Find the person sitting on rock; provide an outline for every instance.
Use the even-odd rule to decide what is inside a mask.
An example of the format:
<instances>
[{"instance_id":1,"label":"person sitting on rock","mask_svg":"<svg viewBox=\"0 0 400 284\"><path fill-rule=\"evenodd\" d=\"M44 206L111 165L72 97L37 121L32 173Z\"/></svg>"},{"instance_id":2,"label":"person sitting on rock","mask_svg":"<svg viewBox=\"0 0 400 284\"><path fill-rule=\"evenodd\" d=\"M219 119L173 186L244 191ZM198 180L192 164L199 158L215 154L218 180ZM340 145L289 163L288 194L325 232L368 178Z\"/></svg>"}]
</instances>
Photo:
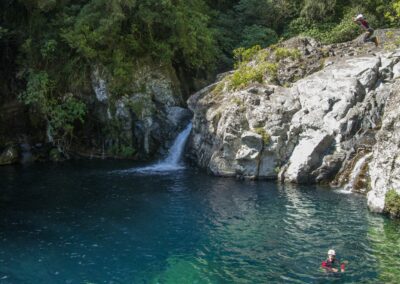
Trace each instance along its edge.
<instances>
[{"instance_id":1,"label":"person sitting on rock","mask_svg":"<svg viewBox=\"0 0 400 284\"><path fill-rule=\"evenodd\" d=\"M327 260L322 262L322 268L329 272L339 272L339 268L341 272L344 272L345 271L345 267L344 263L340 264L340 261L336 259L336 254L335 250L331 249L328 252L328 256Z\"/></svg>"},{"instance_id":2,"label":"person sitting on rock","mask_svg":"<svg viewBox=\"0 0 400 284\"><path fill-rule=\"evenodd\" d=\"M374 29L372 29L367 21L362 14L359 14L354 20L355 23L359 25L362 29L366 31L363 41L366 42L374 42L377 47L379 45L378 40L376 36L373 36L374 32Z\"/></svg>"}]
</instances>

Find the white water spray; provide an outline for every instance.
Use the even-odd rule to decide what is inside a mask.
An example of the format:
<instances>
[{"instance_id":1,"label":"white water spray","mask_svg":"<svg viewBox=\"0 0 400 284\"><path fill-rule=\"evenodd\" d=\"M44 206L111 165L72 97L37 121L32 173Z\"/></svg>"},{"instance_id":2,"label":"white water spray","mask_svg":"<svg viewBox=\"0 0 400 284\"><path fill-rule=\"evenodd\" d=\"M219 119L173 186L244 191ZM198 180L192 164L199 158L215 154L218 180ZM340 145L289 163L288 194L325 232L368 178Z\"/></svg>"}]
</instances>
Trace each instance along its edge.
<instances>
[{"instance_id":1,"label":"white water spray","mask_svg":"<svg viewBox=\"0 0 400 284\"><path fill-rule=\"evenodd\" d=\"M145 173L149 174L154 173L166 172L180 170L185 168L181 161L183 152L184 151L186 142L190 134L192 128L192 124L190 122L187 127L178 135L173 144L169 150L168 156L163 160L153 165L148 166L140 168L136 168L129 170L127 170L128 172Z\"/></svg>"},{"instance_id":2,"label":"white water spray","mask_svg":"<svg viewBox=\"0 0 400 284\"><path fill-rule=\"evenodd\" d=\"M372 153L368 153L363 157L359 159L355 165L350 177L348 184L346 184L343 191L347 193L351 193L355 185L356 181L362 170L366 162L372 155Z\"/></svg>"}]
</instances>

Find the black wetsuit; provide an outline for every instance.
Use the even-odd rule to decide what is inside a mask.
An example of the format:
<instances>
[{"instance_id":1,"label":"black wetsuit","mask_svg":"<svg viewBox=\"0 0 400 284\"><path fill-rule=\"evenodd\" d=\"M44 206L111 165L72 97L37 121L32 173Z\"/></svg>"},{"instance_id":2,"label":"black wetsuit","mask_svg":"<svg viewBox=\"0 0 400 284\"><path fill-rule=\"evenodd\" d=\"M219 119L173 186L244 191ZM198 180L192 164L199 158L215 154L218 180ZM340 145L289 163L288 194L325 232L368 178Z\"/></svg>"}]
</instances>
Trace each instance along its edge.
<instances>
[{"instance_id":1,"label":"black wetsuit","mask_svg":"<svg viewBox=\"0 0 400 284\"><path fill-rule=\"evenodd\" d=\"M330 262L329 257L326 261L326 265L325 267L330 269L334 268L339 270L337 271L340 271L340 261L336 259L334 259L331 261Z\"/></svg>"}]
</instances>

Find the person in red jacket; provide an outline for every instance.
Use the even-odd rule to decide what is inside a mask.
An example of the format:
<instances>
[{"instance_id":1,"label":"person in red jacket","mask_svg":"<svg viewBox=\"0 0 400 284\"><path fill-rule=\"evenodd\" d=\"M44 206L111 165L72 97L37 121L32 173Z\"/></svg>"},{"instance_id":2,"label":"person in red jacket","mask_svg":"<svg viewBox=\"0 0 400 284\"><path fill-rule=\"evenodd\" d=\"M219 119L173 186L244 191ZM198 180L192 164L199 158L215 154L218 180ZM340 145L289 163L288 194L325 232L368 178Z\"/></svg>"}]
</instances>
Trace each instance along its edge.
<instances>
[{"instance_id":1,"label":"person in red jacket","mask_svg":"<svg viewBox=\"0 0 400 284\"><path fill-rule=\"evenodd\" d=\"M364 37L364 42L374 42L377 47L379 45L378 40L376 36L373 36L374 32L374 29L370 27L369 23L367 21L362 14L359 14L355 19L354 17L354 22L359 25L362 29L366 31L366 33Z\"/></svg>"},{"instance_id":2,"label":"person in red jacket","mask_svg":"<svg viewBox=\"0 0 400 284\"><path fill-rule=\"evenodd\" d=\"M340 261L336 259L336 254L335 250L331 249L328 252L328 256L327 260L322 262L322 269L323 267L326 271L333 272L339 272L339 269L342 273L343 272L345 271L345 267L344 263L340 264Z\"/></svg>"}]
</instances>

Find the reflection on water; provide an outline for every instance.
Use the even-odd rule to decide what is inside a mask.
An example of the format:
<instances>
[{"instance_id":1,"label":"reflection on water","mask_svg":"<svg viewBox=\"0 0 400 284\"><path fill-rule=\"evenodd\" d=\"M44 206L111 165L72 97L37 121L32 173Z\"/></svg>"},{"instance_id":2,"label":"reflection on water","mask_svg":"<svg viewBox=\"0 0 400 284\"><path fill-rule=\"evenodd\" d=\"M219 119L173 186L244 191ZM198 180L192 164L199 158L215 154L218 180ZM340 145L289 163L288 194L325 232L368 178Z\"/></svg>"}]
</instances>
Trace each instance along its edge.
<instances>
[{"instance_id":1,"label":"reflection on water","mask_svg":"<svg viewBox=\"0 0 400 284\"><path fill-rule=\"evenodd\" d=\"M370 249L371 257L374 257L377 261L379 280L383 283L399 283L400 279L400 221L392 221L387 219L383 219L377 216L371 215L368 217L369 225L368 237L372 245Z\"/></svg>"},{"instance_id":2,"label":"reflection on water","mask_svg":"<svg viewBox=\"0 0 400 284\"><path fill-rule=\"evenodd\" d=\"M381 216L371 214L367 211L364 196L339 194L320 187L285 187L270 183L213 178L191 169L159 175L118 174L117 170L132 169L131 163L121 162L95 162L48 165L36 165L29 168L0 168L0 283L378 283L390 283L399 278L400 225ZM329 275L320 270L320 264L329 248L336 248L339 259L350 261L345 274Z\"/></svg>"}]
</instances>

